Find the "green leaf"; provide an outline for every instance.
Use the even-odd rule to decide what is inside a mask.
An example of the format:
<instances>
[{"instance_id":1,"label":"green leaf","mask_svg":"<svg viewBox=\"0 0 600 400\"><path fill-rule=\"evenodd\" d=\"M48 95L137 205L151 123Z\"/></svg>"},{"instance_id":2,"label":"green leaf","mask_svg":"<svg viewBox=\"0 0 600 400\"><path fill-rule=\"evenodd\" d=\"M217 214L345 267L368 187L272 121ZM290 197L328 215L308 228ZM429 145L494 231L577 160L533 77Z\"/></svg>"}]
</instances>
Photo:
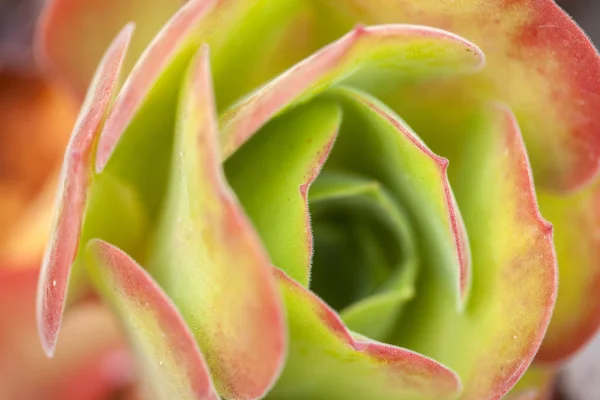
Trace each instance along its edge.
<instances>
[{"instance_id":1,"label":"green leaf","mask_svg":"<svg viewBox=\"0 0 600 400\"><path fill-rule=\"evenodd\" d=\"M312 399L343 400L362 400L368 398L380 400L455 400L460 390L460 380L452 371L430 359L408 350L358 337L347 330L336 313L307 289L286 275L281 270L274 268L274 273L277 279L286 304L290 341L290 347L285 369L267 398L273 400L301 400Z\"/></svg>"},{"instance_id":2,"label":"green leaf","mask_svg":"<svg viewBox=\"0 0 600 400\"><path fill-rule=\"evenodd\" d=\"M148 236L148 221L145 208L135 192L130 186L107 173L103 173L98 175L94 175L88 190L84 217L79 239L79 244L86 244L89 240L97 238L108 242L118 247L136 259L143 259L146 251ZM69 282L69 303L80 298L87 286L87 274L81 263L83 254L80 248L73 265Z\"/></svg>"},{"instance_id":3,"label":"green leaf","mask_svg":"<svg viewBox=\"0 0 600 400\"><path fill-rule=\"evenodd\" d=\"M467 297L470 279L470 253L465 229L446 176L447 161L433 154L405 124L400 118L378 101L365 93L350 89L340 88L332 91L329 95L341 101L345 116L338 141L325 167L325 172L330 169L348 171L375 179L391 193L411 218L415 233L435 261L436 273L443 279L445 287L453 293L453 305L460 308Z\"/></svg>"},{"instance_id":4,"label":"green leaf","mask_svg":"<svg viewBox=\"0 0 600 400\"><path fill-rule=\"evenodd\" d=\"M229 181L249 217L260 234L262 240L270 254L273 264L304 285L308 285L313 244L307 196L310 185L317 176L333 145L341 119L341 111L335 102L323 101L315 101L273 120L225 163L225 170Z\"/></svg>"},{"instance_id":5,"label":"green leaf","mask_svg":"<svg viewBox=\"0 0 600 400\"><path fill-rule=\"evenodd\" d=\"M442 362L455 370L462 378L465 388L461 400L478 400L484 398L500 398L518 381L533 359L541 343L550 320L556 296L556 258L552 241L552 227L539 215L527 154L515 118L509 110L502 106L495 105L480 110L471 122L467 141L463 143L462 157L457 159L452 184L469 233L473 258L472 291L464 313L458 313L452 305L453 295L447 288L447 284L438 271L438 260L431 258L430 247L424 246L422 250L423 264L416 298L407 309L392 343L408 347Z\"/></svg>"},{"instance_id":6,"label":"green leaf","mask_svg":"<svg viewBox=\"0 0 600 400\"><path fill-rule=\"evenodd\" d=\"M593 184L575 193L568 195L558 195L542 190L538 190L538 203L543 216L551 222L555 229L554 242L558 258L559 272L559 290L556 307L542 346L537 356L538 361L555 363L565 359L577 352L590 340L597 335L600 324L600 297L597 292L600 285L600 235L596 234L600 229L600 180L596 180Z\"/></svg>"},{"instance_id":7,"label":"green leaf","mask_svg":"<svg viewBox=\"0 0 600 400\"><path fill-rule=\"evenodd\" d=\"M585 33L554 0L509 1L505 0L471 0L451 1L429 0L331 0L318 3L319 34L328 36L329 40L342 34L356 23L374 25L394 23L406 23L436 27L456 33L477 44L487 56L486 68L478 74L454 81L448 85L437 82L431 85L418 86L409 92L397 89L394 93L404 97L407 103L420 102L423 94L438 96L444 106L452 105L459 96L478 101L503 101L512 108L521 125L538 186L563 193L581 188L596 176L600 163L600 120L597 115L600 104L600 54ZM417 132L423 133L403 111L385 102L406 119ZM433 119L438 110L434 109L434 115L424 111L426 118ZM445 124L440 124L442 135L448 136Z\"/></svg>"},{"instance_id":8,"label":"green leaf","mask_svg":"<svg viewBox=\"0 0 600 400\"><path fill-rule=\"evenodd\" d=\"M409 25L389 25L364 28L359 26L342 38L327 46L263 86L224 112L221 117L223 154L227 157L234 152L270 119L297 104L307 101L330 87L344 82L355 86L372 88L377 86L394 87L402 83L479 71L484 66L484 56L476 46L460 37L441 30Z\"/></svg>"},{"instance_id":9,"label":"green leaf","mask_svg":"<svg viewBox=\"0 0 600 400\"><path fill-rule=\"evenodd\" d=\"M205 355L220 394L226 398L253 399L262 396L269 388L278 375L285 357L286 340L285 325L280 297L269 269L270 261L260 242L259 238L225 180L218 147L218 130L208 61L208 48L203 46L186 75L184 89L181 95L166 204L157 229L148 269L178 307Z\"/></svg>"}]
</instances>

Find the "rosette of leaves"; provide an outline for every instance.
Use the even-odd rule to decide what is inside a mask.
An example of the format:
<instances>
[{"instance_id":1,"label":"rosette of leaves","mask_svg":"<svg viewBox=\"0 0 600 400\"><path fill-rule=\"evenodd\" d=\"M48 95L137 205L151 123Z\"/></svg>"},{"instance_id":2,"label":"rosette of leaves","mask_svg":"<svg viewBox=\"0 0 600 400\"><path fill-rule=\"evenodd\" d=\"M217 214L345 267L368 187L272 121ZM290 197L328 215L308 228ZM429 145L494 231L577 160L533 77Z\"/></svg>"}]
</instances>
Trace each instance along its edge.
<instances>
[{"instance_id":1,"label":"rosette of leaves","mask_svg":"<svg viewBox=\"0 0 600 400\"><path fill-rule=\"evenodd\" d=\"M423 1L196 0L181 4L175 0L131 1L65 1L50 2L40 29L43 53L77 92L86 88L103 47L123 25L96 69L66 153L53 233L41 273L38 297L38 325L45 350L52 355L64 310L91 289L102 295L120 318L138 363L139 380L149 399L256 399L499 399L521 378L537 353L538 361L556 363L577 350L598 328L597 185L594 180L599 164L600 57L583 33L552 1L467 0L458 2ZM551 323L557 292L557 258L562 287Z\"/></svg>"}]
</instances>

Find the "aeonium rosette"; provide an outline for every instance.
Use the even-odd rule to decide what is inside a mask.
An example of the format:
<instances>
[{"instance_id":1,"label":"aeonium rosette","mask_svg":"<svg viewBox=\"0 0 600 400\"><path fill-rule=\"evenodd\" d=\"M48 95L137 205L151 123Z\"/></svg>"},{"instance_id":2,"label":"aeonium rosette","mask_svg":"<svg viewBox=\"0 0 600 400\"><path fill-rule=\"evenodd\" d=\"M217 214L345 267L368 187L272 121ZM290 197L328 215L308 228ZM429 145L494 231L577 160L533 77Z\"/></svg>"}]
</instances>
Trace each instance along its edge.
<instances>
[{"instance_id":1,"label":"aeonium rosette","mask_svg":"<svg viewBox=\"0 0 600 400\"><path fill-rule=\"evenodd\" d=\"M76 90L86 88L97 53L121 27L96 70L66 154L54 228L41 275L38 296L38 320L43 346L52 354L65 307L75 302L90 285L111 304L129 337L148 398L313 399L497 399L506 394L525 372L537 352L541 362L558 362L577 350L597 329L596 201L600 122L594 115L600 104L600 56L577 26L551 1L271 1L262 0L117 2L118 1L50 2L41 30L45 54ZM557 257L560 265L561 290L551 323L557 292ZM134 66L121 87L119 73ZM550 222L556 227L556 254ZM165 18L177 9L173 17L158 31Z\"/></svg>"}]
</instances>

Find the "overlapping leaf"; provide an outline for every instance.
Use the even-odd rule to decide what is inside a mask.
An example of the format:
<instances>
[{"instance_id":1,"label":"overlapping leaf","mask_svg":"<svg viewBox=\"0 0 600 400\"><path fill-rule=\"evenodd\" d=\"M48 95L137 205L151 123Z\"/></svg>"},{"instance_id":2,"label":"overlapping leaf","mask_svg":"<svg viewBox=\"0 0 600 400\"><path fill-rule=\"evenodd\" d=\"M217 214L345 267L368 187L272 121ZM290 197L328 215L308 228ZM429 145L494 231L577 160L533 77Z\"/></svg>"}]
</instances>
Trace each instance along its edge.
<instances>
[{"instance_id":1,"label":"overlapping leaf","mask_svg":"<svg viewBox=\"0 0 600 400\"><path fill-rule=\"evenodd\" d=\"M313 294L278 269L272 269L285 299L290 336L290 348L287 363L281 377L267 398L296 400L305 399L357 400L367 398L382 400L434 400L455 399L460 390L460 379L451 371L431 359L407 350L357 337L346 329L337 314Z\"/></svg>"},{"instance_id":2,"label":"overlapping leaf","mask_svg":"<svg viewBox=\"0 0 600 400\"><path fill-rule=\"evenodd\" d=\"M225 180L219 155L217 122L213 98L207 46L203 48L192 64L182 92L172 160L171 175L164 212L156 232L149 270L177 305L199 344L212 371L219 393L228 398L253 399L262 396L269 388L278 375L285 357L285 325L278 292L269 270L270 261L259 239Z\"/></svg>"},{"instance_id":3,"label":"overlapping leaf","mask_svg":"<svg viewBox=\"0 0 600 400\"><path fill-rule=\"evenodd\" d=\"M463 379L465 384L464 399L501 398L527 369L541 343L548 325L556 297L557 283L556 257L552 243L552 227L539 215L528 162L516 121L509 110L501 106L491 106L491 110L484 111L472 120L470 134L462 158L457 160L455 179L452 183L469 233L473 258L473 283L471 296L464 315L457 315L448 304L451 297L445 293L444 283L429 259L421 271L422 281L417 299L407 310L407 314L399 326L395 342L424 353L455 369Z\"/></svg>"},{"instance_id":4,"label":"overlapping leaf","mask_svg":"<svg viewBox=\"0 0 600 400\"><path fill-rule=\"evenodd\" d=\"M336 0L318 4L322 37L328 41L343 34L358 22L370 24L403 23L421 24L445 29L461 35L477 44L487 54L487 68L481 74L447 86L417 89L414 93L418 98L420 91L434 90L441 99L441 103L451 105L457 95L462 94L478 99L506 102L514 111L520 122L538 184L555 191L567 191L580 187L594 177L598 169L600 153L600 123L596 115L600 102L600 55L582 30L551 0L530 0L516 1L494 0L471 0L441 3L436 0L400 0L396 1Z\"/></svg>"}]
</instances>

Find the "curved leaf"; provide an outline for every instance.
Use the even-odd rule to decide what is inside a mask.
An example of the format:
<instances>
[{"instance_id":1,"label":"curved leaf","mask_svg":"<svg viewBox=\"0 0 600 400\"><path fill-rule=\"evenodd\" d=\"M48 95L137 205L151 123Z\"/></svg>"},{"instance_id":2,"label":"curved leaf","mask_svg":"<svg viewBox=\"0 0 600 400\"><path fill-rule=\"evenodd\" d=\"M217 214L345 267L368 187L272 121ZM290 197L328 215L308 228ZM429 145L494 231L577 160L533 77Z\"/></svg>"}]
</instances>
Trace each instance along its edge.
<instances>
[{"instance_id":1,"label":"curved leaf","mask_svg":"<svg viewBox=\"0 0 600 400\"><path fill-rule=\"evenodd\" d=\"M297 12L298 1L273 2L269 0L239 0L233 1L191 0L165 25L139 60L118 97L101 136L96 164L96 171L106 170L116 177L131 184L145 201L151 222L157 216L166 186L175 122L177 98L187 66L202 43L208 43L211 47L218 95L235 99L251 88L250 84L258 84L255 63L263 64L261 55L272 60L263 72L280 71L280 62L286 67L293 62L287 60L303 48L301 42L290 51L288 42L285 53L276 53L281 46L273 48L265 38L293 37L295 28L302 15ZM244 69L237 68L243 64Z\"/></svg>"},{"instance_id":2,"label":"curved leaf","mask_svg":"<svg viewBox=\"0 0 600 400\"><path fill-rule=\"evenodd\" d=\"M600 297L598 293L600 286L600 238L596 233L600 228L600 182L596 182L583 191L567 196L559 196L540 190L538 194L538 200L542 213L555 227L555 243L559 266L559 290L556 306L551 323L539 353L536 359L546 362L557 362L575 353L594 336L600 325Z\"/></svg>"},{"instance_id":3,"label":"curved leaf","mask_svg":"<svg viewBox=\"0 0 600 400\"><path fill-rule=\"evenodd\" d=\"M600 121L596 116L600 101L600 56L591 42L573 20L552 0L527 0L517 1L495 0L471 0L441 3L437 0L400 0L396 1L378 0L336 0L320 4L321 22L330 34L330 40L344 32L357 22L370 24L403 23L421 24L445 29L463 36L480 46L487 58L487 67L482 73L454 84L439 93L445 104L451 104L459 92L477 99L508 102L520 122L538 184L555 191L574 190L592 179L597 173L600 163ZM418 88L412 93L418 97L420 92L437 88Z\"/></svg>"},{"instance_id":4,"label":"curved leaf","mask_svg":"<svg viewBox=\"0 0 600 400\"><path fill-rule=\"evenodd\" d=\"M105 242L98 240L91 240L85 248L85 263L95 285L119 316L132 345L146 398L166 400L177 399L218 400L218 396L214 390L208 370L192 334L182 317L166 295L141 266L119 249Z\"/></svg>"},{"instance_id":5,"label":"curved leaf","mask_svg":"<svg viewBox=\"0 0 600 400\"><path fill-rule=\"evenodd\" d=\"M333 102L317 101L301 107L270 122L238 152L225 162L225 170L231 186L260 235L271 257L273 264L307 287L309 280L313 243L308 206L308 196L309 188L324 164L334 143L341 120L341 109Z\"/></svg>"},{"instance_id":6,"label":"curved leaf","mask_svg":"<svg viewBox=\"0 0 600 400\"><path fill-rule=\"evenodd\" d=\"M224 177L218 149L218 130L209 71L208 48L204 46L192 64L182 93L172 161L171 176L165 208L158 227L149 270L177 305L194 333L212 371L219 393L228 398L245 399L258 398L266 392L278 375L285 357L286 338L284 317L278 292L269 270L269 260L254 230L237 202Z\"/></svg>"},{"instance_id":7,"label":"curved leaf","mask_svg":"<svg viewBox=\"0 0 600 400\"><path fill-rule=\"evenodd\" d=\"M280 270L273 268L285 301L290 335L290 348L287 362L281 377L267 398L293 400L325 398L333 400L349 400L371 398L381 400L434 400L455 399L460 390L460 380L452 371L430 359L408 350L357 337L347 330L336 313L304 287L293 280Z\"/></svg>"},{"instance_id":8,"label":"curved leaf","mask_svg":"<svg viewBox=\"0 0 600 400\"><path fill-rule=\"evenodd\" d=\"M477 71L484 66L483 54L475 45L448 32L421 26L403 25L365 27L359 26L342 38L324 48L290 69L229 109L221 116L222 134L222 151L226 158L234 152L271 118L298 103L305 102L329 87L347 80L355 84L373 84L372 80L376 75L378 84L390 86L396 83Z\"/></svg>"},{"instance_id":9,"label":"curved leaf","mask_svg":"<svg viewBox=\"0 0 600 400\"><path fill-rule=\"evenodd\" d=\"M123 29L110 46L98 68L76 124L66 151L55 210L51 234L42 265L37 296L37 312L38 328L44 349L49 356L53 354L63 314L70 271L77 252L88 188L92 177L93 148L116 89L123 60L132 33L133 25L128 25Z\"/></svg>"}]
</instances>

